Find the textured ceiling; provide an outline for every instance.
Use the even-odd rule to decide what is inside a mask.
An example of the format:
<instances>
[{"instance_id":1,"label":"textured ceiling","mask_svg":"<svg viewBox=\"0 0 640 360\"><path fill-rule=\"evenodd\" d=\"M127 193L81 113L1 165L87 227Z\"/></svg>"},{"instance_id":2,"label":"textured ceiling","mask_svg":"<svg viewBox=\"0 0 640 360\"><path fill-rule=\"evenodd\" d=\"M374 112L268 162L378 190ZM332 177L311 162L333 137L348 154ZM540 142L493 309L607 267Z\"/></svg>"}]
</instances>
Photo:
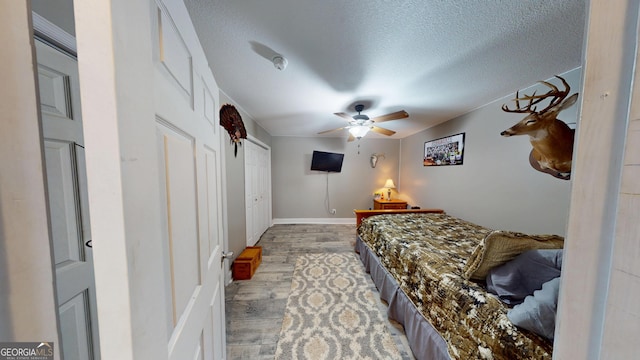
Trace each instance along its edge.
<instances>
[{"instance_id":1,"label":"textured ceiling","mask_svg":"<svg viewBox=\"0 0 640 360\"><path fill-rule=\"evenodd\" d=\"M372 117L403 109L410 114L409 118L385 122L382 126L398 132L392 138L402 138L467 112L536 82L581 66L586 0L421 0L399 1L383 0L339 1L295 0L184 0L219 87L269 133L275 136L314 136L318 132L347 125L346 121L332 114L339 111L354 114L355 103L365 103L364 113ZM290 62L284 71L278 71L269 60L276 54L282 54ZM347 136L346 130L323 136Z\"/></svg>"}]
</instances>

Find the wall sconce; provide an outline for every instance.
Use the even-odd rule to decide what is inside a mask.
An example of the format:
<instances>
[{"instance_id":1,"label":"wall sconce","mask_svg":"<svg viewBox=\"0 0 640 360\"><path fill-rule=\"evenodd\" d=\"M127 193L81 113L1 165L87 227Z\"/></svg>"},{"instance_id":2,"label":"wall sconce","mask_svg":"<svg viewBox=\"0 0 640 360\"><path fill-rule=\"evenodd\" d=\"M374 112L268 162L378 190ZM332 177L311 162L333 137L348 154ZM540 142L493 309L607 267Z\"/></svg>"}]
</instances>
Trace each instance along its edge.
<instances>
[{"instance_id":1,"label":"wall sconce","mask_svg":"<svg viewBox=\"0 0 640 360\"><path fill-rule=\"evenodd\" d=\"M385 158L384 153L379 154L375 153L373 153L370 158L370 164L372 168L375 168L377 164L378 159L381 158Z\"/></svg>"},{"instance_id":2,"label":"wall sconce","mask_svg":"<svg viewBox=\"0 0 640 360\"><path fill-rule=\"evenodd\" d=\"M391 189L395 189L396 187L392 179L387 179L385 184L384 187L385 189L386 187L388 192L388 196L387 200L391 200Z\"/></svg>"}]
</instances>

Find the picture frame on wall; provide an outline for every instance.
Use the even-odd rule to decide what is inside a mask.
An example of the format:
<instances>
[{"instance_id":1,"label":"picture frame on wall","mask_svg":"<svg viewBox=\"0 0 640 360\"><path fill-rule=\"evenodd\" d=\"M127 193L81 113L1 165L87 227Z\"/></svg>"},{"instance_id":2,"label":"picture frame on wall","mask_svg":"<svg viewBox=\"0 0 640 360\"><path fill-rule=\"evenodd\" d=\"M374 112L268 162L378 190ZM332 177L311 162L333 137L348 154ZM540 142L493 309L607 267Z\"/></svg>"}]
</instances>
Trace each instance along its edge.
<instances>
[{"instance_id":1,"label":"picture frame on wall","mask_svg":"<svg viewBox=\"0 0 640 360\"><path fill-rule=\"evenodd\" d=\"M425 142L424 147L423 166L429 166L463 165L464 157L464 150L465 132L437 139Z\"/></svg>"}]
</instances>

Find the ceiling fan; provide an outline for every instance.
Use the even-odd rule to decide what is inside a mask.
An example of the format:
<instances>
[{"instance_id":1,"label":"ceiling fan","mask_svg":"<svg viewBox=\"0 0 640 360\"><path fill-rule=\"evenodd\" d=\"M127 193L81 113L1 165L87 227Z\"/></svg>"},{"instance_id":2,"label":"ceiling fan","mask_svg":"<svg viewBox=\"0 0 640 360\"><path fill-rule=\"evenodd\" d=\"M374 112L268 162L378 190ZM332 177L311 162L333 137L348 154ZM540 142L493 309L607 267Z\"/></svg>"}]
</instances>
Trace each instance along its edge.
<instances>
[{"instance_id":1,"label":"ceiling fan","mask_svg":"<svg viewBox=\"0 0 640 360\"><path fill-rule=\"evenodd\" d=\"M402 110L373 118L370 118L366 115L361 113L364 108L362 104L355 105L355 109L358 113L357 115L351 116L345 113L333 113L336 115L349 121L349 125L347 126L320 132L317 134L322 134L345 129L349 129L349 136L348 141L352 141L364 137L370 130L380 134L390 136L396 133L393 131L373 125L376 123L399 119L406 118L410 115L406 111Z\"/></svg>"}]
</instances>

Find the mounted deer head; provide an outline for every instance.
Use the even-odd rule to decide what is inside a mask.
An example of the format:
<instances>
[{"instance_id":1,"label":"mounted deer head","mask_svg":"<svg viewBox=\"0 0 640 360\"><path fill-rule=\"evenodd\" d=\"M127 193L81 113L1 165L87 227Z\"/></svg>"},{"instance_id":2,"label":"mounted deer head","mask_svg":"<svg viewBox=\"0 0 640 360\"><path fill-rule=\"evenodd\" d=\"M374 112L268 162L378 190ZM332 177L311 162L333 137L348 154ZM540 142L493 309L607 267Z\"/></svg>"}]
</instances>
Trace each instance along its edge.
<instances>
[{"instance_id":1,"label":"mounted deer head","mask_svg":"<svg viewBox=\"0 0 640 360\"><path fill-rule=\"evenodd\" d=\"M375 168L379 159L381 158L385 158L385 157L384 153L373 153L370 158L370 164L372 168Z\"/></svg>"},{"instance_id":2,"label":"mounted deer head","mask_svg":"<svg viewBox=\"0 0 640 360\"><path fill-rule=\"evenodd\" d=\"M547 81L539 81L551 89L547 93L538 95L534 92L533 94L520 97L519 92L515 95L516 109L510 109L504 104L501 109L506 112L529 114L510 128L500 134L506 137L517 135L529 135L532 148L529 159L530 163L536 170L548 173L558 178L568 180L570 176L574 138L574 130L570 128L562 121L556 118L559 112L573 105L577 100L578 92L566 98L570 91L570 86L561 76L555 76L563 82L564 90L559 90L558 87ZM549 98L549 104L541 110L537 110L537 105ZM526 105L521 106L520 101L527 101Z\"/></svg>"}]
</instances>

